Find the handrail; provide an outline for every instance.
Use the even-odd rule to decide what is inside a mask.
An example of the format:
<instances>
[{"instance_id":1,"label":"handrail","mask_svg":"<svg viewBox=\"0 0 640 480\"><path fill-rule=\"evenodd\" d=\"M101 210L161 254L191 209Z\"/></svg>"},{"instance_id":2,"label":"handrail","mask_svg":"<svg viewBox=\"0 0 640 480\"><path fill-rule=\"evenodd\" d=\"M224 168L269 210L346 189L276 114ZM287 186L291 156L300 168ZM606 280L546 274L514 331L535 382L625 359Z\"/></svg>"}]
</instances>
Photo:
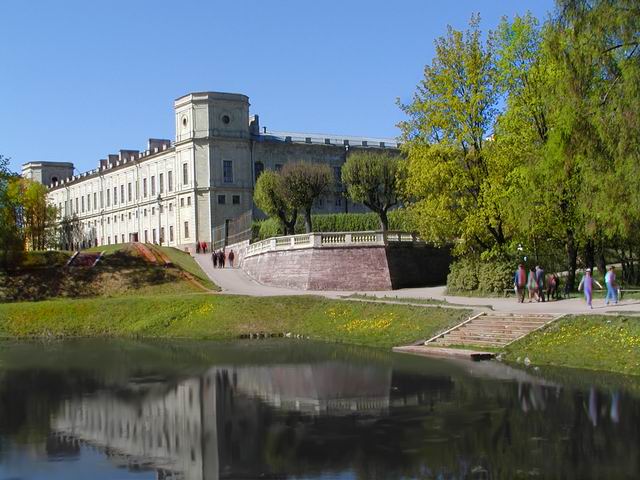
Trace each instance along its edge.
<instances>
[{"instance_id":1,"label":"handrail","mask_svg":"<svg viewBox=\"0 0 640 480\"><path fill-rule=\"evenodd\" d=\"M393 243L423 243L421 239L414 233L398 231L360 231L358 232L315 232L303 234L273 237L251 244L247 248L245 258L267 252L285 250L290 250L312 248L328 248L356 246L383 246Z\"/></svg>"}]
</instances>

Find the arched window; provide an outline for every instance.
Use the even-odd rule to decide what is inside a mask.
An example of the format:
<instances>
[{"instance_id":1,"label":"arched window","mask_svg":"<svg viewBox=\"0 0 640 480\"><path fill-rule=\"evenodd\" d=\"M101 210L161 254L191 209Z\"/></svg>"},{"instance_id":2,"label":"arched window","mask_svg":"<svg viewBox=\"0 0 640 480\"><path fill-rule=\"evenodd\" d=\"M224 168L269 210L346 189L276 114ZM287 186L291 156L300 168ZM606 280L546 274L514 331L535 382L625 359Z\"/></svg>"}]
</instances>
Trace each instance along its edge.
<instances>
[{"instance_id":1,"label":"arched window","mask_svg":"<svg viewBox=\"0 0 640 480\"><path fill-rule=\"evenodd\" d=\"M58 180L59 179L55 176L54 175L51 179L51 183L53 184L57 182Z\"/></svg>"}]
</instances>

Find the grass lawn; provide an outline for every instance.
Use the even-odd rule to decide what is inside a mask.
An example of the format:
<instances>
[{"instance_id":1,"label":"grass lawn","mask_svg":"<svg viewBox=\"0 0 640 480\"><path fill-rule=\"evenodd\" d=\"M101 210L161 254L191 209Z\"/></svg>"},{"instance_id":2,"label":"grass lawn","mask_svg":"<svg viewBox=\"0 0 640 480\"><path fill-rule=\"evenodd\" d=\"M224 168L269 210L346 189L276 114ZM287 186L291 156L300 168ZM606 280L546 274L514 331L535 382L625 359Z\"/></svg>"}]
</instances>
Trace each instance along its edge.
<instances>
[{"instance_id":1,"label":"grass lawn","mask_svg":"<svg viewBox=\"0 0 640 480\"><path fill-rule=\"evenodd\" d=\"M184 294L141 297L126 296L114 298L68 299L0 304L0 335L12 338L82 336L106 336L176 338L229 339L252 333L289 333L317 340L335 341L380 347L391 347L430 337L460 322L469 314L468 310L418 307L333 300L312 296L278 297L249 297L205 294Z\"/></svg>"},{"instance_id":2,"label":"grass lawn","mask_svg":"<svg viewBox=\"0 0 640 480\"><path fill-rule=\"evenodd\" d=\"M636 375L640 375L640 318L631 316L603 316L590 315L586 316L570 316L562 318L543 330L534 333L506 348L507 360L514 361L528 357L534 365L555 365L607 371Z\"/></svg>"}]
</instances>

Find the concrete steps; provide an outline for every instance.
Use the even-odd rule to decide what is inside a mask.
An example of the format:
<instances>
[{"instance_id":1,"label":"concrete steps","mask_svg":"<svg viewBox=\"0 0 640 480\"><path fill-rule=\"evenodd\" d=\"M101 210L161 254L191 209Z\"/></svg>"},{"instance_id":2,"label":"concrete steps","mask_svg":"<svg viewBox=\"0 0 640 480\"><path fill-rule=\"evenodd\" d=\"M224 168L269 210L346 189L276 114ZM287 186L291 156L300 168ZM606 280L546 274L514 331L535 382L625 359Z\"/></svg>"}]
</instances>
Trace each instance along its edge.
<instances>
[{"instance_id":1,"label":"concrete steps","mask_svg":"<svg viewBox=\"0 0 640 480\"><path fill-rule=\"evenodd\" d=\"M443 333L425 342L425 346L442 347L454 345L501 348L556 319L559 316L547 314L519 314L497 313L482 313Z\"/></svg>"}]
</instances>

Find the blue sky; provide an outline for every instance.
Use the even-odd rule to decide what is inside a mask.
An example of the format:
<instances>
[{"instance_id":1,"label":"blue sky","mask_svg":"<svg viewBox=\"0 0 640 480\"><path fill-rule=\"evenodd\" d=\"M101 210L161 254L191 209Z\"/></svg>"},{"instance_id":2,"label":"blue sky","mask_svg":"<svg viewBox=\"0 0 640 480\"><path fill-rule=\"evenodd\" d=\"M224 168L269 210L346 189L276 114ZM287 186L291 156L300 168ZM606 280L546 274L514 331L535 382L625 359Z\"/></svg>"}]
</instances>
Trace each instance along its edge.
<instances>
[{"instance_id":1,"label":"blue sky","mask_svg":"<svg viewBox=\"0 0 640 480\"><path fill-rule=\"evenodd\" d=\"M174 138L172 100L190 91L214 90L244 93L250 97L251 108L267 129L387 137L395 137L402 115L395 103L396 98L408 100L420 79L424 65L432 60L434 39L444 34L447 24L464 29L472 12L481 13L483 30L494 28L501 17L529 11L543 19L553 7L553 0L458 0L452 1L402 0L256 1L250 0L168 1L134 0L85 1L5 0L0 2L0 21L3 39L0 46L0 153L12 158L11 167L17 171L22 163L35 160L73 161L81 172L94 167L99 159L125 148L144 149L147 137Z\"/></svg>"}]
</instances>

